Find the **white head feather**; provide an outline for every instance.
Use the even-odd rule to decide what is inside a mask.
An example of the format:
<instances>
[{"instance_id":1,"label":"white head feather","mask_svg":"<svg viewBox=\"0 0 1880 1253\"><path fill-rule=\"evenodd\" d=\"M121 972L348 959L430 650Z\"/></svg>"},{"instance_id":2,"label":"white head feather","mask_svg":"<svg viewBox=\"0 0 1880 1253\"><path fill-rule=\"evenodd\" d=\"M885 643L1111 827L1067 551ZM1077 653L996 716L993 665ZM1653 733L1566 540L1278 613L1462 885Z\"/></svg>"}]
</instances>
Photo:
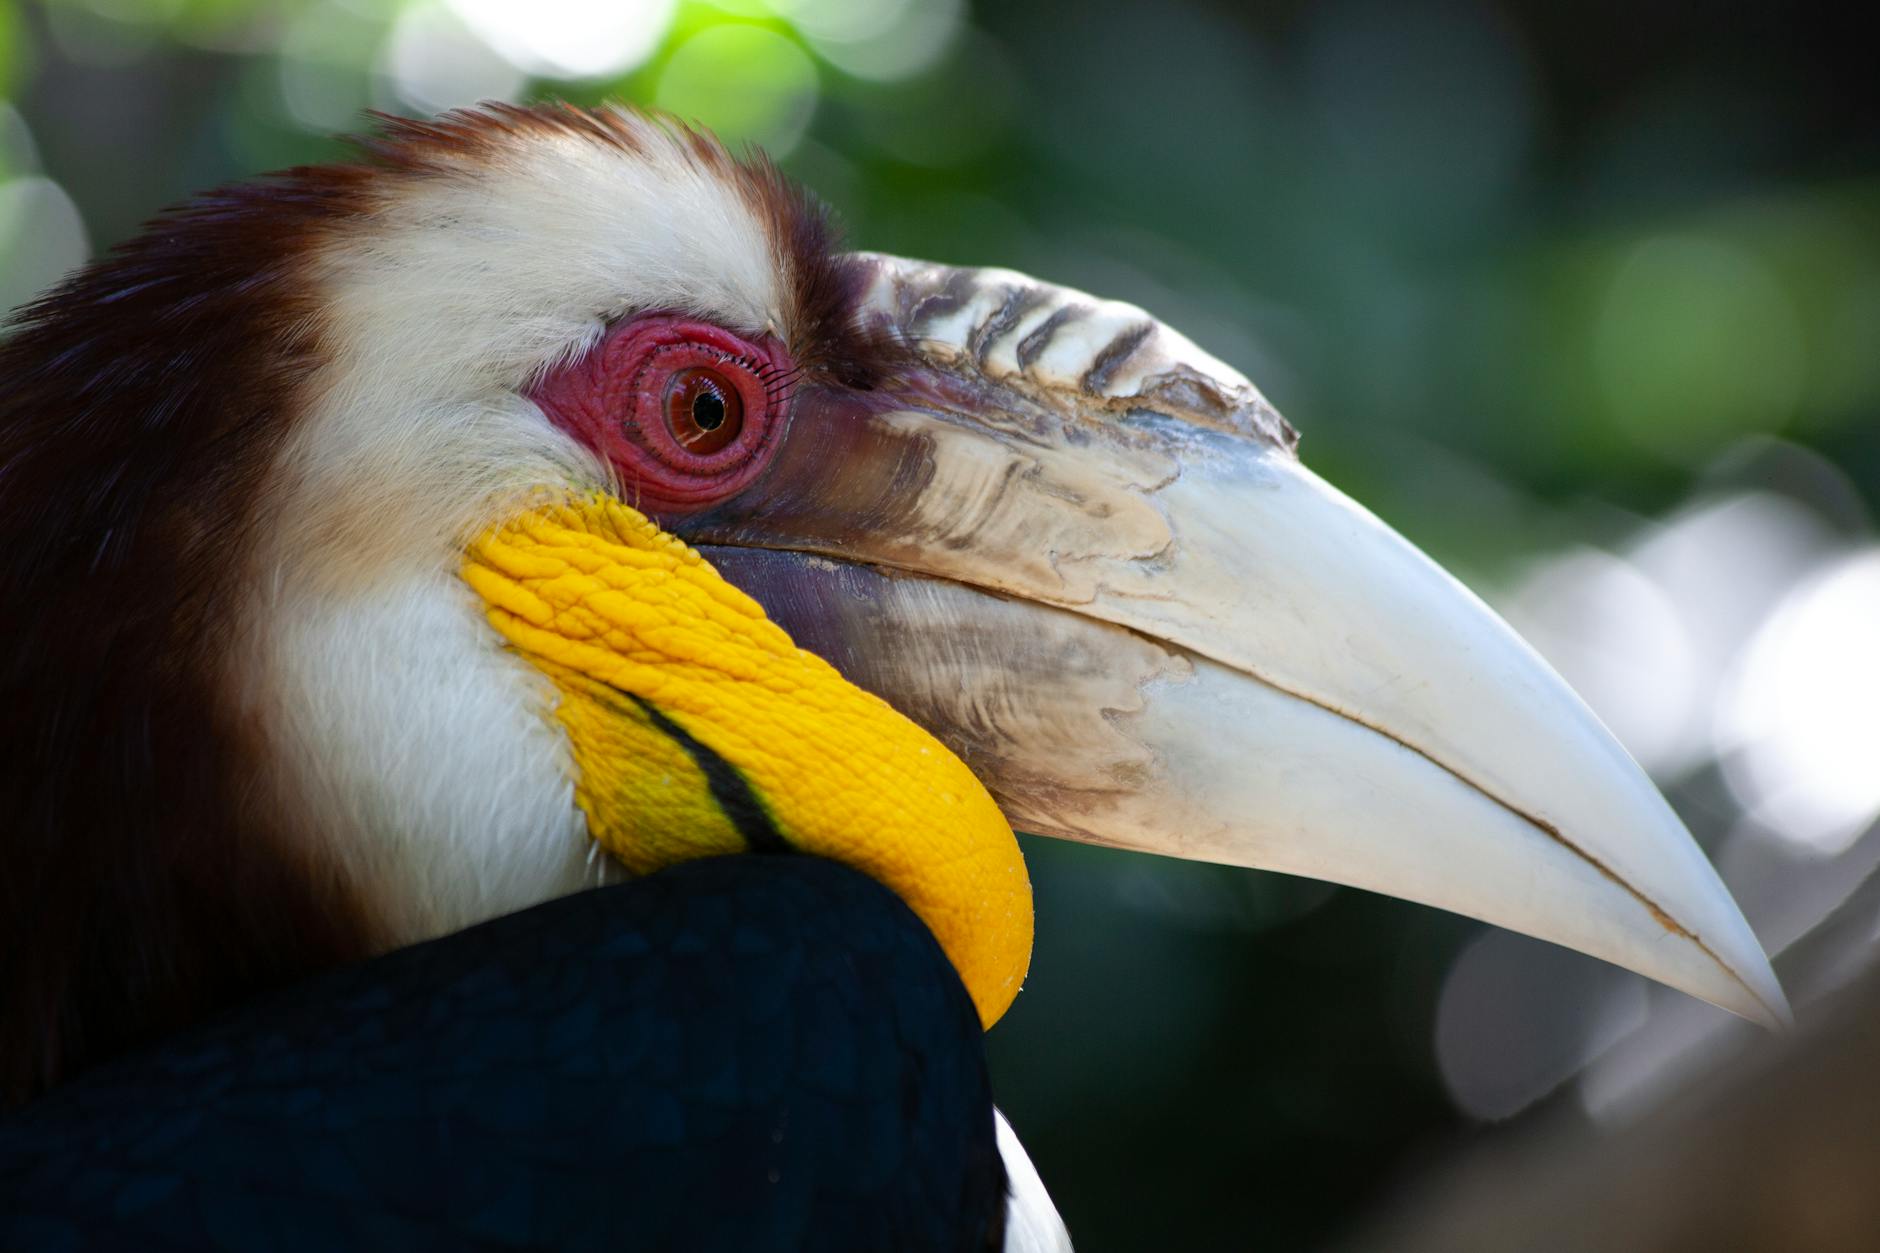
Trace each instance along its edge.
<instances>
[{"instance_id":1,"label":"white head feather","mask_svg":"<svg viewBox=\"0 0 1880 1253\"><path fill-rule=\"evenodd\" d=\"M300 416L275 466L245 603L235 687L278 766L276 802L320 845L340 851L343 873L395 945L439 934L599 881L610 863L594 857L572 794L572 765L561 729L543 715L553 691L530 666L505 653L457 570L465 542L507 512L548 491L607 486L608 468L546 419L522 391L541 371L590 347L609 322L637 309L677 309L750 334L783 326L790 307L781 250L744 173L711 140L635 114L614 110L596 124L485 114L454 157L394 172L369 186L370 209L317 243L308 270L323 323L323 363L309 382Z\"/></svg>"}]
</instances>

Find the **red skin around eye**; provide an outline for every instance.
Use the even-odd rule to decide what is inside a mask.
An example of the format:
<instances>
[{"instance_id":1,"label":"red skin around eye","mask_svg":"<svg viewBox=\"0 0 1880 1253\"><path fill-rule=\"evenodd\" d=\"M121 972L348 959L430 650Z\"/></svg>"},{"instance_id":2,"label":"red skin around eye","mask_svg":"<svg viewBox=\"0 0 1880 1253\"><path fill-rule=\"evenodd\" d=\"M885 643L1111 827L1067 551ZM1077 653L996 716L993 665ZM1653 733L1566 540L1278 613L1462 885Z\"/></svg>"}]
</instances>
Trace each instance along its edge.
<instances>
[{"instance_id":1,"label":"red skin around eye","mask_svg":"<svg viewBox=\"0 0 1880 1253\"><path fill-rule=\"evenodd\" d=\"M765 382L788 377L789 356L775 338L750 341L709 323L672 315L648 314L614 328L582 358L549 374L528 393L552 421L587 445L616 468L626 501L651 514L676 515L696 511L733 496L761 472L775 451L782 429L781 388ZM708 368L736 390L743 403L742 429L723 449L702 456L682 447L667 424L664 403L667 382L678 372L696 367Z\"/></svg>"}]
</instances>

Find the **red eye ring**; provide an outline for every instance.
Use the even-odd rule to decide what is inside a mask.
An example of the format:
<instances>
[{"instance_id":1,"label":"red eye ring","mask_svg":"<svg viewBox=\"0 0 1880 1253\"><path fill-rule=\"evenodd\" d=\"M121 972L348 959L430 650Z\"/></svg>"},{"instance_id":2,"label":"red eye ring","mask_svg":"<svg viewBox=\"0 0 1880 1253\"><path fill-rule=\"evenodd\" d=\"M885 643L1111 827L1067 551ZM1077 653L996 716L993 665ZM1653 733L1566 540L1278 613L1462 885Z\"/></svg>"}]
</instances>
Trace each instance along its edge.
<instances>
[{"instance_id":1,"label":"red eye ring","mask_svg":"<svg viewBox=\"0 0 1880 1253\"><path fill-rule=\"evenodd\" d=\"M758 475L773 456L782 430L782 414L792 373L787 353L776 339L748 340L709 323L667 314L648 314L613 329L581 359L548 375L528 393L550 419L610 463L619 477L625 499L650 513L671 515L692 512L731 497Z\"/></svg>"}]
</instances>

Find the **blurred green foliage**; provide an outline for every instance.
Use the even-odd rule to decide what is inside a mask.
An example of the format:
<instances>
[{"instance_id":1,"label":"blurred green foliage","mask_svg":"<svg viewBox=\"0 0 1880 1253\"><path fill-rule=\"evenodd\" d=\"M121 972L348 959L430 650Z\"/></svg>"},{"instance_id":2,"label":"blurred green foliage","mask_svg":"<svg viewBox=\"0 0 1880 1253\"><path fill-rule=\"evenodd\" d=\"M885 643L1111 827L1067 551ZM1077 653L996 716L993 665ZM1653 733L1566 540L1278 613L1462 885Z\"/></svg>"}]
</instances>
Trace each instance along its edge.
<instances>
[{"instance_id":1,"label":"blurred green foliage","mask_svg":"<svg viewBox=\"0 0 1880 1253\"><path fill-rule=\"evenodd\" d=\"M952 261L1005 264L1146 306L1249 373L1305 432L1307 458L1448 564L1495 581L1544 548L1603 536L1611 514L1661 514L1745 436L1782 435L1819 448L1851 474L1870 508L1880 469L1880 135L1864 40L1788 18L1779 6L1683 18L1624 6L1357 0L1324 3L954 4L904 0L758 0L512 5L542 24L639 13L651 51L598 77L563 77L503 42L492 5L419 0L0 0L0 280L15 300L52 277L46 259L121 240L158 207L216 182L290 164L339 158L360 111L470 102L480 93L653 103L776 151L786 167L832 202L858 245ZM1029 841L1041 925L1033 981L991 1041L1002 1096L1084 1248L1313 1246L1333 1237L1436 1144L1475 1134L1444 1100L1430 1061L1430 1003L1469 923L1314 884ZM60 236L67 194L83 231Z\"/></svg>"},{"instance_id":2,"label":"blurred green foliage","mask_svg":"<svg viewBox=\"0 0 1880 1253\"><path fill-rule=\"evenodd\" d=\"M0 0L0 100L11 96L16 86L17 68L20 60L22 37L19 19L10 0ZM5 168L0 166L0 177L5 174Z\"/></svg>"}]
</instances>

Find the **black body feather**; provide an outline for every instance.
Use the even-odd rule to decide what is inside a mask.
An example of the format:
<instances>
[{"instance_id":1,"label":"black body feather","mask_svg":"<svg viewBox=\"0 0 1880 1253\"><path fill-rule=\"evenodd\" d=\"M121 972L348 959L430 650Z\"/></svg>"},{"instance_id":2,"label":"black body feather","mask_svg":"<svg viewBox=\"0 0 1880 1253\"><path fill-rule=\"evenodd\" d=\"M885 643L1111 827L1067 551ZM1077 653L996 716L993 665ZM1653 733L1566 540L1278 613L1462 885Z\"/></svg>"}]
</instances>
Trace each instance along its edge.
<instances>
[{"instance_id":1,"label":"black body feather","mask_svg":"<svg viewBox=\"0 0 1880 1253\"><path fill-rule=\"evenodd\" d=\"M977 1014L928 929L890 891L858 873L818 858L745 856L690 863L623 886L580 894L318 978L67 1084L0 1123L0 1242L5 1249L286 1250L982 1250L1001 1246L1006 1198Z\"/></svg>"}]
</instances>

